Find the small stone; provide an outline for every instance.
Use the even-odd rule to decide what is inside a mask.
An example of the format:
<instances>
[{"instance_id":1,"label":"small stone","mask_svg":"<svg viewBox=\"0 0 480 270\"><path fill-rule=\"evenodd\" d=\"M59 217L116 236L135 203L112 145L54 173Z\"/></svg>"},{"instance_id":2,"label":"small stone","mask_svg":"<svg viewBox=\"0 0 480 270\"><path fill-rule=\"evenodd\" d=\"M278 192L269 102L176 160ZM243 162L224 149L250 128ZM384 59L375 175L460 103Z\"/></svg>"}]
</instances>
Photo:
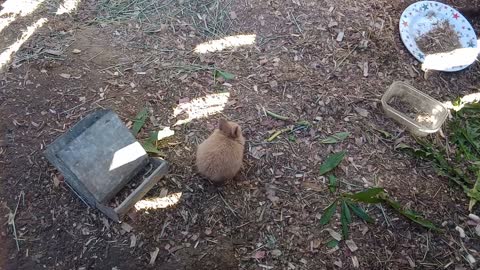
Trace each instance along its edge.
<instances>
[{"instance_id":1,"label":"small stone","mask_svg":"<svg viewBox=\"0 0 480 270\"><path fill-rule=\"evenodd\" d=\"M274 257L278 257L282 255L282 252L280 250L276 249L271 251L271 255Z\"/></svg>"},{"instance_id":2,"label":"small stone","mask_svg":"<svg viewBox=\"0 0 480 270\"><path fill-rule=\"evenodd\" d=\"M329 28L331 28L339 25L338 24L336 21L331 21L328 25Z\"/></svg>"},{"instance_id":3,"label":"small stone","mask_svg":"<svg viewBox=\"0 0 480 270\"><path fill-rule=\"evenodd\" d=\"M468 254L466 258L467 260L471 265L475 264L476 261L474 257L470 254Z\"/></svg>"},{"instance_id":4,"label":"small stone","mask_svg":"<svg viewBox=\"0 0 480 270\"><path fill-rule=\"evenodd\" d=\"M73 48L72 53L77 54L81 53L81 50L77 49L74 49Z\"/></svg>"},{"instance_id":5,"label":"small stone","mask_svg":"<svg viewBox=\"0 0 480 270\"><path fill-rule=\"evenodd\" d=\"M343 40L344 36L344 32L342 31L338 33L336 40L337 42L341 42Z\"/></svg>"},{"instance_id":6,"label":"small stone","mask_svg":"<svg viewBox=\"0 0 480 270\"><path fill-rule=\"evenodd\" d=\"M474 214L469 214L469 215L468 217L472 220L478 223L480 223L480 217Z\"/></svg>"},{"instance_id":7,"label":"small stone","mask_svg":"<svg viewBox=\"0 0 480 270\"><path fill-rule=\"evenodd\" d=\"M458 226L457 227L456 225L455 230L458 231L461 238L465 238L466 236L464 230L464 229Z\"/></svg>"},{"instance_id":8,"label":"small stone","mask_svg":"<svg viewBox=\"0 0 480 270\"><path fill-rule=\"evenodd\" d=\"M273 80L274 81L270 81L269 84L271 88L275 88L279 86L278 85L277 81Z\"/></svg>"}]
</instances>

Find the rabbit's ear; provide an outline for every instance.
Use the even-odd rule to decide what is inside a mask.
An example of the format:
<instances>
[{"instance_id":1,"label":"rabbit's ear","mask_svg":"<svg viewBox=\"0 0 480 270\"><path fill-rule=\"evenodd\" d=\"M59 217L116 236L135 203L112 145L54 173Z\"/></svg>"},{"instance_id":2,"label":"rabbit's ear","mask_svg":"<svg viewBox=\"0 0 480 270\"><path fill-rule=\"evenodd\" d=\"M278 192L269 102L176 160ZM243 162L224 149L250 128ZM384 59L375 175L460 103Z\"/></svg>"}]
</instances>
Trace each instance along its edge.
<instances>
[{"instance_id":1,"label":"rabbit's ear","mask_svg":"<svg viewBox=\"0 0 480 270\"><path fill-rule=\"evenodd\" d=\"M241 135L241 130L240 126L235 126L232 131L232 137L235 138L235 139L240 137Z\"/></svg>"},{"instance_id":2,"label":"rabbit's ear","mask_svg":"<svg viewBox=\"0 0 480 270\"><path fill-rule=\"evenodd\" d=\"M232 128L229 123L228 123L226 119L222 118L221 118L218 123L218 129L224 133L224 134L228 136L232 136Z\"/></svg>"}]
</instances>

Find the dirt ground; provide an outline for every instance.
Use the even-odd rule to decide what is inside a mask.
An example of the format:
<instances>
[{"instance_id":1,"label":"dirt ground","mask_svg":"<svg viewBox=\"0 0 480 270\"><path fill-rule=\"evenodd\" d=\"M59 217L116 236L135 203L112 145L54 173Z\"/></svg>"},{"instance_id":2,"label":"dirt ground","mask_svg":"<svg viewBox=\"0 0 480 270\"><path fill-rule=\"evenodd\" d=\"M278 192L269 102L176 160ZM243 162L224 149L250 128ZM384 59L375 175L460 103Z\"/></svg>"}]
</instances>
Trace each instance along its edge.
<instances>
[{"instance_id":1,"label":"dirt ground","mask_svg":"<svg viewBox=\"0 0 480 270\"><path fill-rule=\"evenodd\" d=\"M408 132L383 115L380 97L393 81L402 80L444 102L479 90L480 70L477 63L461 72L432 74L426 81L419 65L400 41L397 22L401 12L414 1L358 0L275 0L205 1L201 0L141 1L81 1L77 10L69 14L55 15L60 1L46 0L31 14L19 17L1 32L0 50L4 50L19 38L27 27L41 18L49 19L20 49L0 76L0 269L378 269L468 269L467 255L480 260L480 239L468 222L468 202L463 192L449 185L448 180L437 176L430 164L420 163L393 148L400 142L413 140ZM133 212L124 219L132 228L112 223L96 210L87 208L67 187L43 155L45 147L88 113L100 108L112 108L127 124L145 106L152 114L139 138L163 126L173 126L178 119L172 115L176 105L207 95L227 91L231 95L223 112L175 127L175 135L162 150L171 167L170 172L146 197L182 192L181 200L170 208ZM441 233L428 231L382 206L366 206L367 212L377 221L373 225L355 219L351 227L351 238L359 248L353 251L342 242L337 250L326 247L330 237L325 228L341 231L339 217L328 227L320 226L319 221L324 208L334 199L318 170L327 154L346 149L347 157L336 171L342 191L354 191L373 185L384 187L393 198L421 213L445 230ZM196 145L206 138L222 115L241 124L247 141L244 167L238 180L217 189L196 174L194 163ZM194 53L196 44L234 34L256 34L256 44L205 54ZM272 132L300 120L310 121L312 127L294 132L295 140L283 134L272 142L265 142ZM319 139L341 131L351 132L351 136L341 143L329 145L319 143ZM236 78L225 83L212 78L213 67L234 74ZM478 6L480 1L444 1L456 7ZM290 118L287 122L266 116L262 107ZM455 226L463 227L467 237L461 238ZM12 222L6 222L14 212L15 240ZM475 30L480 30L480 20L473 23ZM151 255L157 250L158 255L151 264ZM393 134L388 139L383 131Z\"/></svg>"}]
</instances>

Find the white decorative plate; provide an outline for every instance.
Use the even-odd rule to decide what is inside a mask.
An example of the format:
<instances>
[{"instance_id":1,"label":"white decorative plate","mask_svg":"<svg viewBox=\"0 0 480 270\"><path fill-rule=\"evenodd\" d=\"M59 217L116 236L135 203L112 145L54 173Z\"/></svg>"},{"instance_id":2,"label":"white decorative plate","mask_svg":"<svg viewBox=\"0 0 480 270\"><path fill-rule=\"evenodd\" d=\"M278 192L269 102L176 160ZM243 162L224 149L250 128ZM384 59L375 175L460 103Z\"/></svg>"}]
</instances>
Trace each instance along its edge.
<instances>
[{"instance_id":1,"label":"white decorative plate","mask_svg":"<svg viewBox=\"0 0 480 270\"><path fill-rule=\"evenodd\" d=\"M420 1L411 5L402 13L399 24L401 38L406 47L415 58L429 67L424 69L432 69L450 72L462 70L474 62L478 54L477 37L471 25L464 16L450 6L434 1ZM418 47L415 40L420 36L430 31L439 23L447 20L457 33L463 49L457 50L451 53L444 53L440 55L425 55ZM434 60L425 62L426 58Z\"/></svg>"}]
</instances>

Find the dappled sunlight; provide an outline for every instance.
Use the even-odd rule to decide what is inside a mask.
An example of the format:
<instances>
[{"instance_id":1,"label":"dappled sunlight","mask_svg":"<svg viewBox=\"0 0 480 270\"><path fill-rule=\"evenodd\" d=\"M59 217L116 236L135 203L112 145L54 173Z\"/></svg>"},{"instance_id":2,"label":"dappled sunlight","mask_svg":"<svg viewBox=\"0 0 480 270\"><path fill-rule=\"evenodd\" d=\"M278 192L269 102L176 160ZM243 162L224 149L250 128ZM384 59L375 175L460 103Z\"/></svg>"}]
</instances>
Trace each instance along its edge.
<instances>
[{"instance_id":1,"label":"dappled sunlight","mask_svg":"<svg viewBox=\"0 0 480 270\"><path fill-rule=\"evenodd\" d=\"M159 141L172 136L175 135L175 134L174 130L170 129L170 127L166 127L164 128L158 132L156 140Z\"/></svg>"},{"instance_id":2,"label":"dappled sunlight","mask_svg":"<svg viewBox=\"0 0 480 270\"><path fill-rule=\"evenodd\" d=\"M256 37L255 33L250 35L237 35L231 36L216 40L205 42L197 45L194 51L202 54L206 53L211 52L221 51L228 48L240 47L241 46L253 45L256 41Z\"/></svg>"},{"instance_id":3,"label":"dappled sunlight","mask_svg":"<svg viewBox=\"0 0 480 270\"><path fill-rule=\"evenodd\" d=\"M451 101L444 102L444 106L448 108L448 109L452 109L456 111L458 111L465 107L466 105L474 103L479 103L480 101L480 92L476 93L474 93L463 96L459 101L459 104L455 104Z\"/></svg>"},{"instance_id":4,"label":"dappled sunlight","mask_svg":"<svg viewBox=\"0 0 480 270\"><path fill-rule=\"evenodd\" d=\"M24 43L32 36L35 31L48 21L46 18L41 18L32 25L28 27L26 31L24 31L20 39L19 39L13 44L0 54L0 69L1 69L10 61L13 54L17 52Z\"/></svg>"},{"instance_id":5,"label":"dappled sunlight","mask_svg":"<svg viewBox=\"0 0 480 270\"><path fill-rule=\"evenodd\" d=\"M160 209L166 208L172 206L176 204L180 201L182 195L182 191L177 193L173 193L164 197L149 198L138 201L134 206L136 210Z\"/></svg>"},{"instance_id":6,"label":"dappled sunlight","mask_svg":"<svg viewBox=\"0 0 480 270\"><path fill-rule=\"evenodd\" d=\"M70 13L76 9L81 1L82 0L64 0L63 4L60 4L60 5L56 13L56 15L62 15L60 14Z\"/></svg>"},{"instance_id":7,"label":"dappled sunlight","mask_svg":"<svg viewBox=\"0 0 480 270\"><path fill-rule=\"evenodd\" d=\"M479 48L475 46L471 48L462 48L454 50L450 52L426 55L425 59L422 65L422 70L447 70L458 67L470 65L476 60L479 53Z\"/></svg>"},{"instance_id":8,"label":"dappled sunlight","mask_svg":"<svg viewBox=\"0 0 480 270\"><path fill-rule=\"evenodd\" d=\"M8 0L2 4L3 9L0 12L0 32L4 29L11 23L16 19L16 16L25 16L31 13L37 9L39 5L43 3L46 0Z\"/></svg>"},{"instance_id":9,"label":"dappled sunlight","mask_svg":"<svg viewBox=\"0 0 480 270\"><path fill-rule=\"evenodd\" d=\"M226 92L224 93L210 94L203 97L197 98L189 102L181 103L174 109L174 117L186 114L184 115L187 116L182 118L184 119L178 120L175 124L175 126L187 123L193 120L209 116L222 111L226 105L230 96L230 93Z\"/></svg>"},{"instance_id":10,"label":"dappled sunlight","mask_svg":"<svg viewBox=\"0 0 480 270\"><path fill-rule=\"evenodd\" d=\"M146 155L146 153L144 149L140 143L136 141L137 142L135 142L120 149L115 152L109 168L109 171L116 169L135 161L136 160Z\"/></svg>"}]
</instances>

